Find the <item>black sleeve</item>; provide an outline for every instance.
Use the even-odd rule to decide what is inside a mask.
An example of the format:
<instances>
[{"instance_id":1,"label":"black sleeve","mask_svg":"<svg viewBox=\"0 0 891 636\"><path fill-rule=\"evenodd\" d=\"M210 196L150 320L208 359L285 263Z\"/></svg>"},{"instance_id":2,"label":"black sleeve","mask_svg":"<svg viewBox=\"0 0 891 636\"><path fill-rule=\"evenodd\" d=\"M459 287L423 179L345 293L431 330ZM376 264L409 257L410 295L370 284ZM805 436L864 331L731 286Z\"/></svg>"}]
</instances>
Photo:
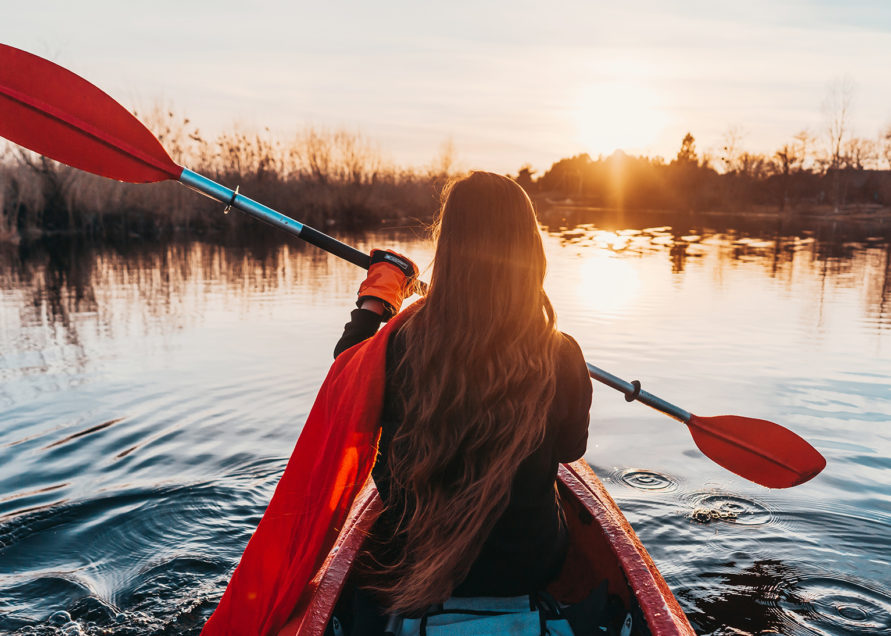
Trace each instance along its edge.
<instances>
[{"instance_id":1,"label":"black sleeve","mask_svg":"<svg viewBox=\"0 0 891 636\"><path fill-rule=\"evenodd\" d=\"M582 457L586 450L592 398L592 384L581 349L573 338L564 334L565 341L561 355L557 381L557 392L556 399L562 402L560 429L556 450L558 461L562 463L572 462Z\"/></svg>"},{"instance_id":2,"label":"black sleeve","mask_svg":"<svg viewBox=\"0 0 891 636\"><path fill-rule=\"evenodd\" d=\"M334 358L338 357L345 350L374 335L377 331L382 321L383 317L375 312L364 309L356 309L351 312L351 318L349 322L345 324L343 334L334 349Z\"/></svg>"}]
</instances>

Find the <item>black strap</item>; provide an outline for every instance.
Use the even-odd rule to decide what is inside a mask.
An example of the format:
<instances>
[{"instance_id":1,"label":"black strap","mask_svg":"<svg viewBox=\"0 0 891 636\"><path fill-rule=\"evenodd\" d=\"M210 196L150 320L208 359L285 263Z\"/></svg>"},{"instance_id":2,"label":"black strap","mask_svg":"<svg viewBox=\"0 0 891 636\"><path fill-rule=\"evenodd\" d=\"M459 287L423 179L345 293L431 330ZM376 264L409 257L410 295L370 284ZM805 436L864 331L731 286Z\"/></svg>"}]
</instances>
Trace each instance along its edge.
<instances>
[{"instance_id":1,"label":"black strap","mask_svg":"<svg viewBox=\"0 0 891 636\"><path fill-rule=\"evenodd\" d=\"M397 267L405 276L410 278L415 276L415 270L411 262L389 251L375 249L372 252L370 259L370 266L382 262L387 262Z\"/></svg>"},{"instance_id":2,"label":"black strap","mask_svg":"<svg viewBox=\"0 0 891 636\"><path fill-rule=\"evenodd\" d=\"M641 390L641 383L637 380L633 380L631 383L634 388L632 391L625 393L625 400L628 402L632 402L638 398Z\"/></svg>"}]
</instances>

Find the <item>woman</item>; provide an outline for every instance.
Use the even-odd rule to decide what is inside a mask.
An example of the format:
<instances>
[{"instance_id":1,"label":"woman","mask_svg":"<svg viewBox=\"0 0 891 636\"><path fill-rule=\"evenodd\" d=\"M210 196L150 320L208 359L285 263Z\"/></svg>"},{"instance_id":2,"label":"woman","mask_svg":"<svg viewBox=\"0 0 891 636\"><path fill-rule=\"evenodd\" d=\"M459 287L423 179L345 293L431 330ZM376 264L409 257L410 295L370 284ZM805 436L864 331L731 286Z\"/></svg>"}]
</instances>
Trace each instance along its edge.
<instances>
[{"instance_id":1,"label":"woman","mask_svg":"<svg viewBox=\"0 0 891 636\"><path fill-rule=\"evenodd\" d=\"M387 343L385 392L378 457L371 472L385 505L362 556L357 578L360 587L383 609L383 613L416 616L451 597L515 597L541 591L559 575L569 543L555 488L558 463L580 459L586 448L591 386L583 356L574 340L556 330L554 310L542 287L546 265L541 237L531 202L520 186L504 176L477 171L448 187L434 229L436 248L428 294ZM358 302L334 355L375 334L381 322L398 312L413 283L414 263L392 252L374 251L368 278L360 288Z\"/></svg>"}]
</instances>

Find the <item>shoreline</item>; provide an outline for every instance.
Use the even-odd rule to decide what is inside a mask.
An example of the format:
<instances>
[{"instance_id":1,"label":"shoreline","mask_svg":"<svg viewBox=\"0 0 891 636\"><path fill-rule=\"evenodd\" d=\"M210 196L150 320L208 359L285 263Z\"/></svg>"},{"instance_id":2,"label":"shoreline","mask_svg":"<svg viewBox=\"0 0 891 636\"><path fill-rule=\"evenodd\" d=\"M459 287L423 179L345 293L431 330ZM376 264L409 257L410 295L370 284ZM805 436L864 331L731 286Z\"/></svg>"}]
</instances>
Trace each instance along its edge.
<instances>
[{"instance_id":1,"label":"shoreline","mask_svg":"<svg viewBox=\"0 0 891 636\"><path fill-rule=\"evenodd\" d=\"M854 204L836 210L831 206L789 207L783 211L775 206L758 206L735 210L708 209L704 210L685 210L666 208L624 208L588 205L566 199L559 201L548 198L534 198L539 214L543 216L564 212L573 214L586 213L605 213L618 216L629 214L673 215L688 217L709 217L707 216L746 218L835 221L854 220L858 221L891 219L891 206Z\"/></svg>"},{"instance_id":2,"label":"shoreline","mask_svg":"<svg viewBox=\"0 0 891 636\"><path fill-rule=\"evenodd\" d=\"M794 224L803 229L831 224L854 230L872 229L891 237L891 207L854 205L835 211L831 206L811 207L804 209L751 208L744 210L705 210L641 209L606 207L581 204L565 199L561 201L538 198L535 205L542 226L588 224L606 221L632 223L651 216L670 224L686 223L709 220L722 221L722 225L750 231L771 230L776 222ZM240 221L215 227L179 225L164 227L150 227L148 232L120 228L116 231L97 232L80 229L62 229L42 230L33 228L21 233L5 230L0 232L0 247L7 248L44 241L80 239L99 242L147 241L155 243L197 239L223 243L236 243L279 240L277 232L271 231L264 225L245 219L242 226ZM376 231L399 230L414 231L427 229L430 220L416 217L391 217L360 225L331 223L322 229L336 236L354 236Z\"/></svg>"}]
</instances>

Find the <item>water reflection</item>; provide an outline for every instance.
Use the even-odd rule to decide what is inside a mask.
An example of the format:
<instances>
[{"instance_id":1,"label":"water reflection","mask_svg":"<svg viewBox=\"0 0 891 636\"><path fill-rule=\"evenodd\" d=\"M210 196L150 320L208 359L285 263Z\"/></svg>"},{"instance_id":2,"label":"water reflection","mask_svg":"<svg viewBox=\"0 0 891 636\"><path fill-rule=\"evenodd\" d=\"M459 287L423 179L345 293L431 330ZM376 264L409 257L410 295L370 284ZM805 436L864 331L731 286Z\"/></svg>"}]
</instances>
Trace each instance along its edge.
<instances>
[{"instance_id":1,"label":"water reflection","mask_svg":"<svg viewBox=\"0 0 891 636\"><path fill-rule=\"evenodd\" d=\"M779 220L771 228L747 218L729 216L685 218L674 225L655 225L666 221L664 214L626 213L620 216L622 229L610 229L618 227L616 218L601 218L602 212L575 209L568 217L545 217L544 229L565 247L594 248L596 253L587 255L585 266L592 272L596 269L598 275L585 277L603 279L603 287L591 291L613 299L638 290L634 277L603 258L610 254L622 257L643 257L662 252L667 253L672 274L681 276L692 262L706 261L719 281L726 271L749 263L790 287L816 279L820 283L817 313L822 314L825 295L831 289L863 289L864 317L878 329L887 329L891 324L889 301L891 297L891 223L880 220L873 223L852 223L844 225L834 222L827 225ZM602 265L598 267L591 260L602 258Z\"/></svg>"},{"instance_id":2,"label":"water reflection","mask_svg":"<svg viewBox=\"0 0 891 636\"><path fill-rule=\"evenodd\" d=\"M0 250L0 632L35 626L42 633L95 629L121 633L195 633L217 600L277 480L331 359L333 345L352 305L362 271L309 246L272 239L264 243L222 245L203 242L92 244L64 239ZM805 436L829 457L829 468L813 482L781 494L748 484L703 459L681 426L597 387L587 458L601 474L699 629L720 634L728 630L845 633L816 615L829 612L861 627L881 623L889 591L888 537L891 530L887 422L891 420L891 369L887 364L891 303L891 240L882 225L794 227L790 220L734 223L723 217L606 216L574 210L571 217L545 218L549 289L563 329L575 336L591 361L621 375L643 378L648 389L703 415L732 412L779 421ZM389 233L344 238L362 249L389 246L415 257L423 270L431 247L412 233ZM696 509L707 510L709 523L691 520Z\"/></svg>"},{"instance_id":3,"label":"water reflection","mask_svg":"<svg viewBox=\"0 0 891 636\"><path fill-rule=\"evenodd\" d=\"M248 302L298 285L320 293L324 286L339 286L339 281L318 275L327 263L325 255L305 246L276 242L229 246L192 242L161 245L93 245L76 240L57 240L0 251L0 288L3 294L0 328L4 350L0 365L0 378L63 370L71 375L82 372L89 361L88 346L98 339L119 339L174 332L193 326L212 311L248 312Z\"/></svg>"},{"instance_id":4,"label":"water reflection","mask_svg":"<svg viewBox=\"0 0 891 636\"><path fill-rule=\"evenodd\" d=\"M742 568L729 564L724 571L709 573L697 584L687 587L678 594L695 602L696 610L687 614L700 634L817 634L829 636L888 633L891 628L891 597L868 583L854 579L820 575L803 575L793 567L772 559L762 559ZM721 622L718 617L737 616L732 628ZM720 589L722 593L714 594L714 589Z\"/></svg>"},{"instance_id":5,"label":"water reflection","mask_svg":"<svg viewBox=\"0 0 891 636\"><path fill-rule=\"evenodd\" d=\"M160 245L131 244L109 246L62 239L0 250L0 285L4 299L2 334L5 343L38 338L43 328L44 346L32 341L33 349L46 349L50 342L65 347L66 364L81 367L84 331L115 337L120 328L132 329L131 335L158 330L182 329L204 313L221 292L235 305L248 295L270 294L299 285L320 293L329 293L332 283L342 292L343 280L319 275L319 269L330 269L330 256L300 243L261 242L248 245L217 245L195 242ZM740 229L694 224L646 226L647 217L640 219L642 227L611 230L591 222L582 222L577 212L572 225L544 225L545 230L564 247L576 251L587 287L578 294L598 299L613 311L640 292L639 274L625 259L667 253L671 274L682 276L692 261L706 260L717 281L729 270L749 263L791 287L812 280L820 281L818 312L822 312L825 294L835 288L862 289L865 317L877 330L891 327L891 228L868 226L820 231L801 229L794 235L787 226L777 227L775 232L754 234Z\"/></svg>"}]
</instances>

